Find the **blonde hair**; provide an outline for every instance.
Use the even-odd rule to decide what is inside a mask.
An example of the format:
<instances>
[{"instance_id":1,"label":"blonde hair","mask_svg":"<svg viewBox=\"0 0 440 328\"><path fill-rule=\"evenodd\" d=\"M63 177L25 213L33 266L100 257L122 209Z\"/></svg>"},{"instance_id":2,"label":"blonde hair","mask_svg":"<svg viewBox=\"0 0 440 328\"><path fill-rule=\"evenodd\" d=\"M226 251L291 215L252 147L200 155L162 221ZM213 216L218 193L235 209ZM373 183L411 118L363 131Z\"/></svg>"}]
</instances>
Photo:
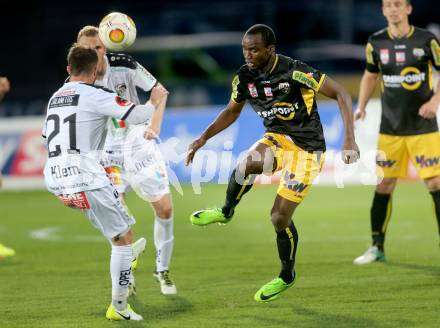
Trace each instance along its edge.
<instances>
[{"instance_id":1,"label":"blonde hair","mask_svg":"<svg viewBox=\"0 0 440 328\"><path fill-rule=\"evenodd\" d=\"M79 42L80 38L84 36L87 37L94 37L98 35L99 33L99 31L97 27L96 26L88 25L86 26L84 26L78 33L77 38L77 42Z\"/></svg>"}]
</instances>

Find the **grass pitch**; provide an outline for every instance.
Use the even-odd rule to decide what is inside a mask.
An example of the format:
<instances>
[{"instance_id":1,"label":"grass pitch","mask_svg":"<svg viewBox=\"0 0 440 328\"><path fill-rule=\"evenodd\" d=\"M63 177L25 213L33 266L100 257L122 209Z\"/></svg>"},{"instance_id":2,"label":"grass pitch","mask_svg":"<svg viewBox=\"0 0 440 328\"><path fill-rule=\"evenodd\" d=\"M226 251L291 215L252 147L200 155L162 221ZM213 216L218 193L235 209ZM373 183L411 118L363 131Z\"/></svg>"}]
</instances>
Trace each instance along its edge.
<instances>
[{"instance_id":1,"label":"grass pitch","mask_svg":"<svg viewBox=\"0 0 440 328\"><path fill-rule=\"evenodd\" d=\"M0 242L16 249L17 257L0 262L0 327L188 327L439 327L440 291L440 251L437 227L433 216L430 195L421 184L399 184L394 195L393 213L388 232L386 248L387 262L360 267L352 265L352 260L366 250L369 243L369 211L373 187L349 187L342 189L315 186L294 216L300 237L296 268L298 277L295 285L274 302L266 304L255 303L253 296L260 286L275 277L279 269L275 237L269 216L276 188L258 186L245 196L232 222L225 226L214 225L203 228L190 225L188 217L191 212L209 206L222 204L226 186L205 186L202 195L194 195L189 187L184 188L184 196L175 195L175 246L171 269L179 294L174 297L162 296L152 274L154 267L154 246L152 241L153 219L150 207L131 193L127 201L138 222L135 228L136 236L147 236L147 249L136 272L138 296L130 301L136 311L144 316L145 322L110 323L103 317L110 300L109 245L81 213L66 208L48 192L0 192Z\"/></svg>"}]
</instances>

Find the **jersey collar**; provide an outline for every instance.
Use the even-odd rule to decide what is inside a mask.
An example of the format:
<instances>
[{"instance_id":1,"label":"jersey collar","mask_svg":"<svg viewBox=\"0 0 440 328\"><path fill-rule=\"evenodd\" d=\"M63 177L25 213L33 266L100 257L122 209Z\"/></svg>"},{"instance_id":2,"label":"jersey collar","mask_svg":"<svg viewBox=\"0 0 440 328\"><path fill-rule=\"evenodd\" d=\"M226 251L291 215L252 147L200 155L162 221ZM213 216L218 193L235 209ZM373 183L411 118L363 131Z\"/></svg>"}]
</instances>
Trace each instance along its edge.
<instances>
[{"instance_id":1,"label":"jersey collar","mask_svg":"<svg viewBox=\"0 0 440 328\"><path fill-rule=\"evenodd\" d=\"M410 25L410 29L408 33L403 37L401 38L407 38L407 39L411 37L414 33L415 29L413 25ZM392 35L388 27L387 29L387 33L390 39L401 39L399 38L398 38Z\"/></svg>"},{"instance_id":2,"label":"jersey collar","mask_svg":"<svg viewBox=\"0 0 440 328\"><path fill-rule=\"evenodd\" d=\"M278 63L279 59L278 54L276 54L276 57L274 63L272 67L268 73L269 74L271 74L275 69Z\"/></svg>"}]
</instances>

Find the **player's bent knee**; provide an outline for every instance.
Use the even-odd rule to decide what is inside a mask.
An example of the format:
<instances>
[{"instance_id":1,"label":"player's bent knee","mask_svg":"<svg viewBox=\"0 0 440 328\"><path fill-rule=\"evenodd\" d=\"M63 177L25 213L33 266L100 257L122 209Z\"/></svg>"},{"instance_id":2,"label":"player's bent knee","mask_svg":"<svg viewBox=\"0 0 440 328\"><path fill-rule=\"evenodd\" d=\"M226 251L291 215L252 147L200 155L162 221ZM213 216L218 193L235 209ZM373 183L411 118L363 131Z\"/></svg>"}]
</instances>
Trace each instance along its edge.
<instances>
[{"instance_id":1,"label":"player's bent knee","mask_svg":"<svg viewBox=\"0 0 440 328\"><path fill-rule=\"evenodd\" d=\"M396 179L394 178L384 178L376 187L376 192L383 194L388 194L392 193L395 187L396 183Z\"/></svg>"},{"instance_id":2,"label":"player's bent knee","mask_svg":"<svg viewBox=\"0 0 440 328\"><path fill-rule=\"evenodd\" d=\"M289 223L290 217L277 210L273 210L271 214L271 221L277 231L281 230L287 227Z\"/></svg>"},{"instance_id":3,"label":"player's bent knee","mask_svg":"<svg viewBox=\"0 0 440 328\"><path fill-rule=\"evenodd\" d=\"M436 176L434 177L426 178L425 181L425 183L429 191L431 192L435 191L440 190L440 176Z\"/></svg>"},{"instance_id":4,"label":"player's bent knee","mask_svg":"<svg viewBox=\"0 0 440 328\"><path fill-rule=\"evenodd\" d=\"M259 174L263 173L264 162L260 161L247 160L244 171L245 175L246 176L250 174Z\"/></svg>"},{"instance_id":5,"label":"player's bent knee","mask_svg":"<svg viewBox=\"0 0 440 328\"><path fill-rule=\"evenodd\" d=\"M111 240L113 245L118 246L123 246L132 244L133 238L133 234L131 229L129 229L125 234L116 236Z\"/></svg>"},{"instance_id":6,"label":"player's bent knee","mask_svg":"<svg viewBox=\"0 0 440 328\"><path fill-rule=\"evenodd\" d=\"M162 219L167 219L171 217L172 215L172 208L169 204L169 206L158 207L160 208L156 209L156 216L157 216Z\"/></svg>"}]
</instances>

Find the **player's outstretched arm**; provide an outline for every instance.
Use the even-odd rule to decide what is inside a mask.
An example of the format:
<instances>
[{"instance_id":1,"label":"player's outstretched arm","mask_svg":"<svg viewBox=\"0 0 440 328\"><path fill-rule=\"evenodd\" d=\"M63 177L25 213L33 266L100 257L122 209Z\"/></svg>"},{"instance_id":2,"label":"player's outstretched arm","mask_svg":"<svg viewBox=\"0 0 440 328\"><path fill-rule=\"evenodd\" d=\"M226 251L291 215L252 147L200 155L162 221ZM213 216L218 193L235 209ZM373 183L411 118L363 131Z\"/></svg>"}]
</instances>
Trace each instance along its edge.
<instances>
[{"instance_id":1,"label":"player's outstretched arm","mask_svg":"<svg viewBox=\"0 0 440 328\"><path fill-rule=\"evenodd\" d=\"M159 136L163 119L164 112L166 105L167 97L165 97L162 101L156 108L151 120L151 123L147 128L143 136L147 139L153 139ZM164 87L159 83L157 84L162 87Z\"/></svg>"},{"instance_id":2,"label":"player's outstretched arm","mask_svg":"<svg viewBox=\"0 0 440 328\"><path fill-rule=\"evenodd\" d=\"M374 91L376 87L378 79L378 73L373 73L365 70L363 75L361 79L360 86L357 109L354 114L354 119L356 120L360 119L363 120L366 115L366 106Z\"/></svg>"},{"instance_id":3,"label":"player's outstretched arm","mask_svg":"<svg viewBox=\"0 0 440 328\"><path fill-rule=\"evenodd\" d=\"M189 147L186 161L186 165L189 165L193 160L195 154L209 139L225 129L231 125L239 116L244 106L245 102L237 103L232 100L230 100L227 106L218 116L214 122L210 124L206 130L202 133L200 137L195 140Z\"/></svg>"},{"instance_id":4,"label":"player's outstretched arm","mask_svg":"<svg viewBox=\"0 0 440 328\"><path fill-rule=\"evenodd\" d=\"M320 89L320 93L330 98L337 100L342 118L344 126L343 161L347 164L356 162L359 157L359 149L355 141L354 133L354 129L352 109L352 102L351 97L347 90L341 85L327 76L321 88Z\"/></svg>"}]
</instances>

